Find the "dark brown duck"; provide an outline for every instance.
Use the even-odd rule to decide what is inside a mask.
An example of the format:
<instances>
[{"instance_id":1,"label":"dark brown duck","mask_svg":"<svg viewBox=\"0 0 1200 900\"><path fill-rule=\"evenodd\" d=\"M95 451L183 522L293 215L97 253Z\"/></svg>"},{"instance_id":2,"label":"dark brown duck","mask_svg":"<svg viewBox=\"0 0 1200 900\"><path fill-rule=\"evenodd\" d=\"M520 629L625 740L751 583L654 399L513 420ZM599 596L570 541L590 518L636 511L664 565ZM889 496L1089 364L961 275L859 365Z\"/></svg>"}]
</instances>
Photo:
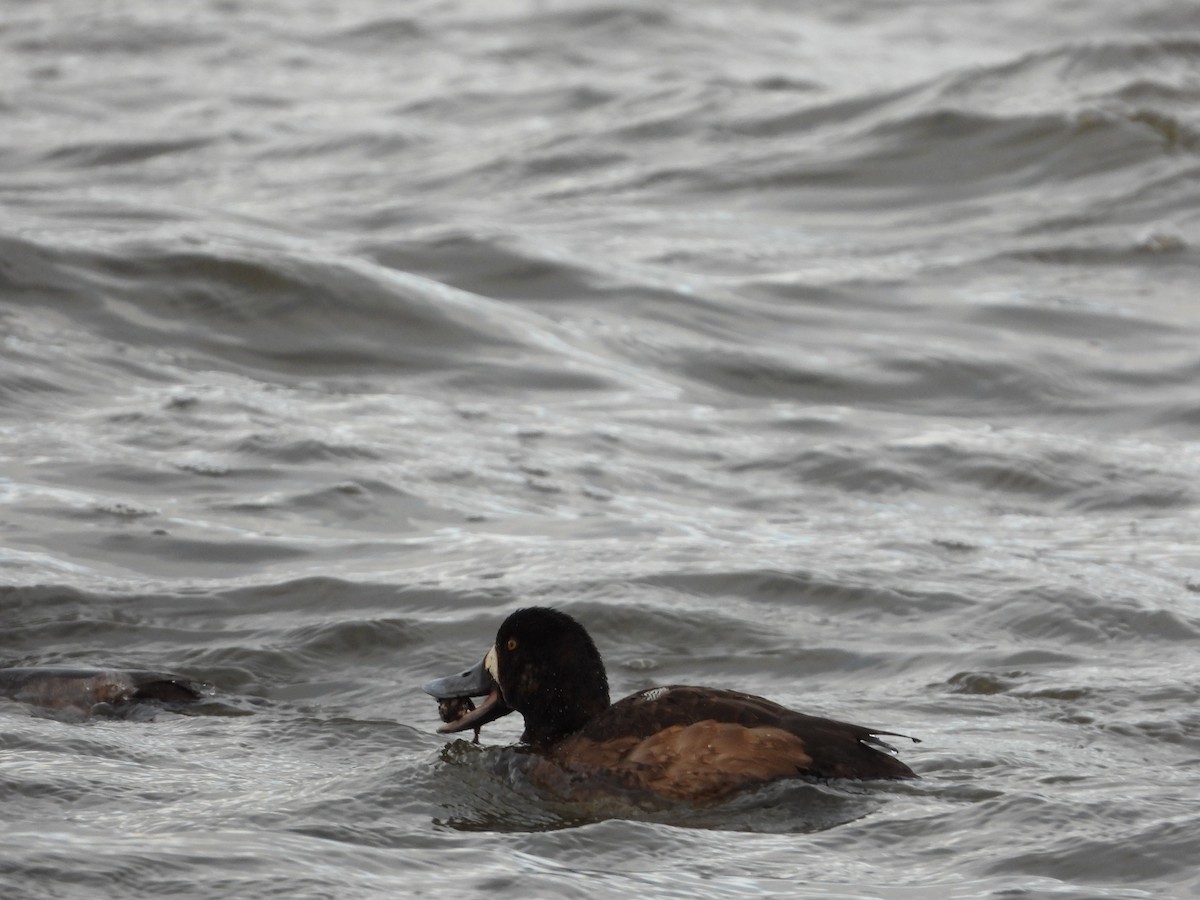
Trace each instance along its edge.
<instances>
[{"instance_id":1,"label":"dark brown duck","mask_svg":"<svg viewBox=\"0 0 1200 900\"><path fill-rule=\"evenodd\" d=\"M578 622L558 610L530 607L513 613L501 625L494 643L480 664L460 674L428 682L423 689L441 702L461 697L487 697L481 705L438 729L444 733L474 729L514 711L522 713L526 727L522 739L541 757L530 773L534 781L561 792L573 792L579 785L607 783L672 799L704 802L778 779L805 776L820 779L896 779L917 777L879 737L903 735L796 712L764 698L729 690L677 685L652 688L611 704L604 665L592 639Z\"/></svg>"},{"instance_id":2,"label":"dark brown duck","mask_svg":"<svg viewBox=\"0 0 1200 900\"><path fill-rule=\"evenodd\" d=\"M181 677L153 671L44 667L14 667L0 670L0 696L35 707L88 715L100 709L119 711L133 705L147 702L168 706L186 705L201 699L203 693L199 685Z\"/></svg>"}]
</instances>

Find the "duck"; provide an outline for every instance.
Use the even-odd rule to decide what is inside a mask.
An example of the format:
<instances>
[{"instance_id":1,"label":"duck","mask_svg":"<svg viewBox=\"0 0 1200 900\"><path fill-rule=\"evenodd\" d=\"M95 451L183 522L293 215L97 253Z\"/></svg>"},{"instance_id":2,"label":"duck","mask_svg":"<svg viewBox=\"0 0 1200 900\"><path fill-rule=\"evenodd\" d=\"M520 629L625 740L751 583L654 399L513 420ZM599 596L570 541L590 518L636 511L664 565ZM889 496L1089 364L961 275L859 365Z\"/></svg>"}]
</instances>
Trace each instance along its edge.
<instances>
[{"instance_id":1,"label":"duck","mask_svg":"<svg viewBox=\"0 0 1200 900\"><path fill-rule=\"evenodd\" d=\"M480 663L460 673L426 682L422 689L439 702L443 734L475 730L515 711L524 717L522 742L535 758L528 775L535 785L563 795L577 793L581 785L609 787L672 801L707 803L781 779L910 779L918 777L881 737L914 739L902 734L798 712L765 698L733 690L685 685L668 685L642 690L612 704L605 666L592 638L578 621L565 612L549 607L526 607L507 615ZM482 703L459 702L482 697Z\"/></svg>"},{"instance_id":2,"label":"duck","mask_svg":"<svg viewBox=\"0 0 1200 900\"><path fill-rule=\"evenodd\" d=\"M119 713L139 704L152 704L172 708L194 703L204 696L203 685L173 674L153 671L43 666L0 668L0 697L37 708L67 712L86 716L104 712Z\"/></svg>"}]
</instances>

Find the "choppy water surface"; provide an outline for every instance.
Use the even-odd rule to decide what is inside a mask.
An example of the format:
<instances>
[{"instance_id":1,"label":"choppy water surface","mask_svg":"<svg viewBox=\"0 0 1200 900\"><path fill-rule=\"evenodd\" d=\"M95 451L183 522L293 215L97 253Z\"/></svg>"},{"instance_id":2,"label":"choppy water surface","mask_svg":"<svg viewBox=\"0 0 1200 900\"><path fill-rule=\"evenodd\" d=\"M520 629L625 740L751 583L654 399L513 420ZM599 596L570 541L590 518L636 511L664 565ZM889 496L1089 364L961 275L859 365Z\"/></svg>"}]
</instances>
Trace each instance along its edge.
<instances>
[{"instance_id":1,"label":"choppy water surface","mask_svg":"<svg viewBox=\"0 0 1200 900\"><path fill-rule=\"evenodd\" d=\"M62 0L8 8L0 32L0 658L7 665L100 665L169 670L216 686L209 714L82 718L0 701L0 893L6 897L783 896L906 897L1192 897L1200 888L1200 612L1200 315L1196 304L1200 193L1200 16L1191 2L621 3L93 3ZM657 683L690 682L750 690L802 709L921 736L903 756L923 777L913 784L783 784L704 810L567 806L522 784L510 750L520 725L508 719L486 729L483 748L444 739L420 682L478 660L505 611L535 602L567 608L594 632L617 696Z\"/></svg>"}]
</instances>

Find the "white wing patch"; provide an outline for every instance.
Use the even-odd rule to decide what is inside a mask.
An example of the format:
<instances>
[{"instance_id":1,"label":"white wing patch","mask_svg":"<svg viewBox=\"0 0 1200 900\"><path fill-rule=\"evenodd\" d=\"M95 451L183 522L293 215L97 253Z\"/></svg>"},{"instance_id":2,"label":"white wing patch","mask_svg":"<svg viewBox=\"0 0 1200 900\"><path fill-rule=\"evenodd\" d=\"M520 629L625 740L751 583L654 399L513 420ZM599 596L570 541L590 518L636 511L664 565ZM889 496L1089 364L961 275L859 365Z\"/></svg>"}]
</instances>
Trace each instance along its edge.
<instances>
[{"instance_id":1,"label":"white wing patch","mask_svg":"<svg viewBox=\"0 0 1200 900\"><path fill-rule=\"evenodd\" d=\"M669 688L665 687L657 687L645 691L640 695L639 700L645 702L651 702L659 699L669 692Z\"/></svg>"}]
</instances>

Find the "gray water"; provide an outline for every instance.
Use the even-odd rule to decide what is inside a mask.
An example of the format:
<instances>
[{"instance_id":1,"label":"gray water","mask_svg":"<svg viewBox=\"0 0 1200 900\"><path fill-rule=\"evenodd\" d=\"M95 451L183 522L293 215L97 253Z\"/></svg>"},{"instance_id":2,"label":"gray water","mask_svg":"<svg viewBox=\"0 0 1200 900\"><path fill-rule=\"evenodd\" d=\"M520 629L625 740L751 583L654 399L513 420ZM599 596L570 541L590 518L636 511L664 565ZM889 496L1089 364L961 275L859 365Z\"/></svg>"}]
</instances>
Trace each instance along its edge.
<instances>
[{"instance_id":1,"label":"gray water","mask_svg":"<svg viewBox=\"0 0 1200 900\"><path fill-rule=\"evenodd\" d=\"M1188 0L1127 4L1021 0L782 2L114 2L47 1L4 6L0 47L0 663L165 669L213 685L208 713L81 717L0 701L0 894L6 898L185 897L1191 897L1200 891L1200 487L1200 10ZM517 716L485 728L482 747L436 735L437 711L418 685L478 660L506 612L529 603L563 607L589 627L608 662L615 697L658 683L700 683L758 693L802 710L917 735L902 757L923 777L910 784L778 784L704 810L567 804L523 784L514 764Z\"/></svg>"}]
</instances>

